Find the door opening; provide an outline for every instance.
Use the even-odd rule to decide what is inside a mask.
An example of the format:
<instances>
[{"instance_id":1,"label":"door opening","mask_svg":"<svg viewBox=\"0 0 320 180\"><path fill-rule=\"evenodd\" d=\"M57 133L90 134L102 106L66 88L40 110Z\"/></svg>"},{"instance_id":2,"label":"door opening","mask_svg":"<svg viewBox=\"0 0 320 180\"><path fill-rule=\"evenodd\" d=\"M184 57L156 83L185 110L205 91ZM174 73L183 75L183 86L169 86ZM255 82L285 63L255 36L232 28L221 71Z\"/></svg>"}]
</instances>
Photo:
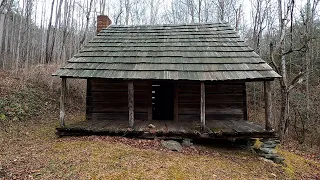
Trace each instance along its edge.
<instances>
[{"instance_id":1,"label":"door opening","mask_svg":"<svg viewBox=\"0 0 320 180\"><path fill-rule=\"evenodd\" d=\"M174 83L170 82L153 82L152 85L152 109L153 113L152 113L154 121L155 120L173 120L174 116Z\"/></svg>"}]
</instances>

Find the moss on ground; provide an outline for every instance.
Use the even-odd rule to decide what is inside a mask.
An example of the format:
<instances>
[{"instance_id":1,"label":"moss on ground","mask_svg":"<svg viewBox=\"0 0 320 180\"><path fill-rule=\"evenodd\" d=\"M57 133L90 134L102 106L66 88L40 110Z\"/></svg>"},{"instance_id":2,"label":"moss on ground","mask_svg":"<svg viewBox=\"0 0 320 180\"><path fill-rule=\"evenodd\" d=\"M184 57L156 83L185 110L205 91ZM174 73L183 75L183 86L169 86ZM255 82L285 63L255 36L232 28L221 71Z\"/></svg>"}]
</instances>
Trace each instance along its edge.
<instances>
[{"instance_id":1,"label":"moss on ground","mask_svg":"<svg viewBox=\"0 0 320 180\"><path fill-rule=\"evenodd\" d=\"M293 178L298 177L302 177L306 179L312 179L316 177L320 177L320 163L312 160L306 159L305 158L295 154L291 152L286 151L279 148L278 151L285 159L285 164L288 166L283 168L288 176L288 177ZM314 174L313 176L310 174Z\"/></svg>"},{"instance_id":2,"label":"moss on ground","mask_svg":"<svg viewBox=\"0 0 320 180\"><path fill-rule=\"evenodd\" d=\"M281 154L286 158L287 168L262 159L246 151L238 149L230 149L202 146L198 146L190 153L184 153L172 152L155 148L138 148L122 142L112 141L112 138L88 137L78 137L58 138L54 135L55 131L56 121L51 121L46 123L31 123L26 126L17 128L20 133L12 134L1 133L2 142L6 145L1 154L1 166L6 172L7 178L26 178L31 177L37 179L276 179L296 179L318 177L320 170L320 166L318 162L311 161L284 150L280 150ZM136 140L130 139L131 143L135 143L144 142L146 140ZM208 152L208 154L202 154L199 152Z\"/></svg>"}]
</instances>

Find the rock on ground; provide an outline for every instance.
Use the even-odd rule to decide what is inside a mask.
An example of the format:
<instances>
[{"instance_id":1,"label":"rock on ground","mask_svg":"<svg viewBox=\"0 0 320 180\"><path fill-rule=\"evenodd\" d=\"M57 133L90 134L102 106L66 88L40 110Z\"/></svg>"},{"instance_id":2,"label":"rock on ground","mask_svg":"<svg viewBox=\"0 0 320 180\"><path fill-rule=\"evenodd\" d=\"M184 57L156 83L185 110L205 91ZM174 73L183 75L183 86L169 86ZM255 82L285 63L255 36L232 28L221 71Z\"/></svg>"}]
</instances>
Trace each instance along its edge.
<instances>
[{"instance_id":1,"label":"rock on ground","mask_svg":"<svg viewBox=\"0 0 320 180\"><path fill-rule=\"evenodd\" d=\"M161 141L162 146L170 150L175 151L176 151L180 152L182 149L182 147L179 142L171 140L167 140L169 141Z\"/></svg>"},{"instance_id":2,"label":"rock on ground","mask_svg":"<svg viewBox=\"0 0 320 180\"><path fill-rule=\"evenodd\" d=\"M193 145L192 141L191 143L192 139L184 139L182 142L182 146L189 147Z\"/></svg>"}]
</instances>

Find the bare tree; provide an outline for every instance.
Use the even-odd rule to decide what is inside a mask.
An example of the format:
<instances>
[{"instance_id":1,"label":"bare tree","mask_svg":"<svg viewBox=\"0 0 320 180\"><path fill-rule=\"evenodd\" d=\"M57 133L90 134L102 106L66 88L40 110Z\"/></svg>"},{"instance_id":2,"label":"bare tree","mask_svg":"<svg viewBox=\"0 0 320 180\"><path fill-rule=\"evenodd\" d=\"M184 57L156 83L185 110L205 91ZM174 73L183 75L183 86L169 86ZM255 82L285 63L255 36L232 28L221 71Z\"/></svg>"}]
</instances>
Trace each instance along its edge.
<instances>
[{"instance_id":1,"label":"bare tree","mask_svg":"<svg viewBox=\"0 0 320 180\"><path fill-rule=\"evenodd\" d=\"M46 38L46 42L45 46L46 45L45 51L46 55L45 53L46 56L45 61L47 63L51 62L52 54L53 53L49 51L51 50L50 46L49 41L50 43L49 39L50 41L50 36L52 25L52 19L54 6L55 0L52 0L50 14L50 16L48 24L47 34Z\"/></svg>"},{"instance_id":2,"label":"bare tree","mask_svg":"<svg viewBox=\"0 0 320 180\"><path fill-rule=\"evenodd\" d=\"M124 0L125 6L125 25L129 25L129 19L131 7L130 0Z\"/></svg>"},{"instance_id":3,"label":"bare tree","mask_svg":"<svg viewBox=\"0 0 320 180\"><path fill-rule=\"evenodd\" d=\"M80 6L83 10L85 13L86 21L85 25L85 29L82 37L80 41L80 45L82 45L84 42L87 36L88 31L89 27L90 17L93 5L94 0L93 2L93 0L88 0L90 1L86 1L86 6L84 7L80 5Z\"/></svg>"},{"instance_id":4,"label":"bare tree","mask_svg":"<svg viewBox=\"0 0 320 180\"><path fill-rule=\"evenodd\" d=\"M320 0L313 0L312 4L311 1L312 0L307 0L306 9L306 15L304 19L305 28L305 32L304 37L306 49L305 64L306 62L306 89L307 101L306 105L307 113L307 119L310 119L309 115L310 109L310 88L309 82L310 80L310 70L312 55L311 51L312 45L311 47L313 36L313 25L314 17L316 12L316 8Z\"/></svg>"},{"instance_id":5,"label":"bare tree","mask_svg":"<svg viewBox=\"0 0 320 180\"><path fill-rule=\"evenodd\" d=\"M253 9L252 13L253 21L253 36L252 34L253 44L254 49L259 55L260 53L260 43L263 31L264 30L266 26L265 22L267 13L270 9L270 6L271 0L256 0L251 2Z\"/></svg>"},{"instance_id":6,"label":"bare tree","mask_svg":"<svg viewBox=\"0 0 320 180\"><path fill-rule=\"evenodd\" d=\"M290 19L290 14L293 13L294 5L294 0L289 1L285 4L280 0L278 0L278 10L279 30L280 34L279 35L279 40L278 45L276 48L276 52L274 52L273 43L270 44L270 51L272 63L277 71L282 77L280 78L281 100L281 104L279 124L279 133L280 139L283 139L286 131L288 127L289 119L288 115L289 111L289 96L292 89L297 85L302 83L304 75L307 71L302 69L298 74L291 78L289 78L293 80L289 81L287 70L287 61L285 57L289 54L295 51L299 51L306 47L304 45L299 48L295 49L292 47L286 51L285 44L286 28L289 22L294 19ZM284 9L283 11L283 7L285 7ZM280 62L279 64L276 62Z\"/></svg>"}]
</instances>

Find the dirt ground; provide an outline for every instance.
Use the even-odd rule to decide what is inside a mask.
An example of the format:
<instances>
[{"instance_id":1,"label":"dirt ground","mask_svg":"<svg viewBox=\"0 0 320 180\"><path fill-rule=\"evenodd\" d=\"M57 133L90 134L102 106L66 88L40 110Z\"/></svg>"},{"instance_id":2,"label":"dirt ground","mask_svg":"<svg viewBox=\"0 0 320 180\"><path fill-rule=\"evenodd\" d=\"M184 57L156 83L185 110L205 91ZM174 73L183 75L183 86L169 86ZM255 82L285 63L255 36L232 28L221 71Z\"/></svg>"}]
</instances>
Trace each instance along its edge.
<instances>
[{"instance_id":1,"label":"dirt ground","mask_svg":"<svg viewBox=\"0 0 320 180\"><path fill-rule=\"evenodd\" d=\"M56 117L46 117L47 119L36 119L26 122L16 122L9 127L0 131L0 179L318 179L320 176L320 163L312 160L308 160L302 157L280 149L280 153L285 157L287 166L285 167L260 158L246 150L233 147L219 147L212 145L202 145L196 144L194 147L184 148L182 152L172 152L161 147L160 140L151 140L131 139L120 137L101 137L97 136L83 137L68 137L60 138L55 135L55 128L58 124ZM80 119L83 117L74 117L74 119Z\"/></svg>"}]
</instances>

